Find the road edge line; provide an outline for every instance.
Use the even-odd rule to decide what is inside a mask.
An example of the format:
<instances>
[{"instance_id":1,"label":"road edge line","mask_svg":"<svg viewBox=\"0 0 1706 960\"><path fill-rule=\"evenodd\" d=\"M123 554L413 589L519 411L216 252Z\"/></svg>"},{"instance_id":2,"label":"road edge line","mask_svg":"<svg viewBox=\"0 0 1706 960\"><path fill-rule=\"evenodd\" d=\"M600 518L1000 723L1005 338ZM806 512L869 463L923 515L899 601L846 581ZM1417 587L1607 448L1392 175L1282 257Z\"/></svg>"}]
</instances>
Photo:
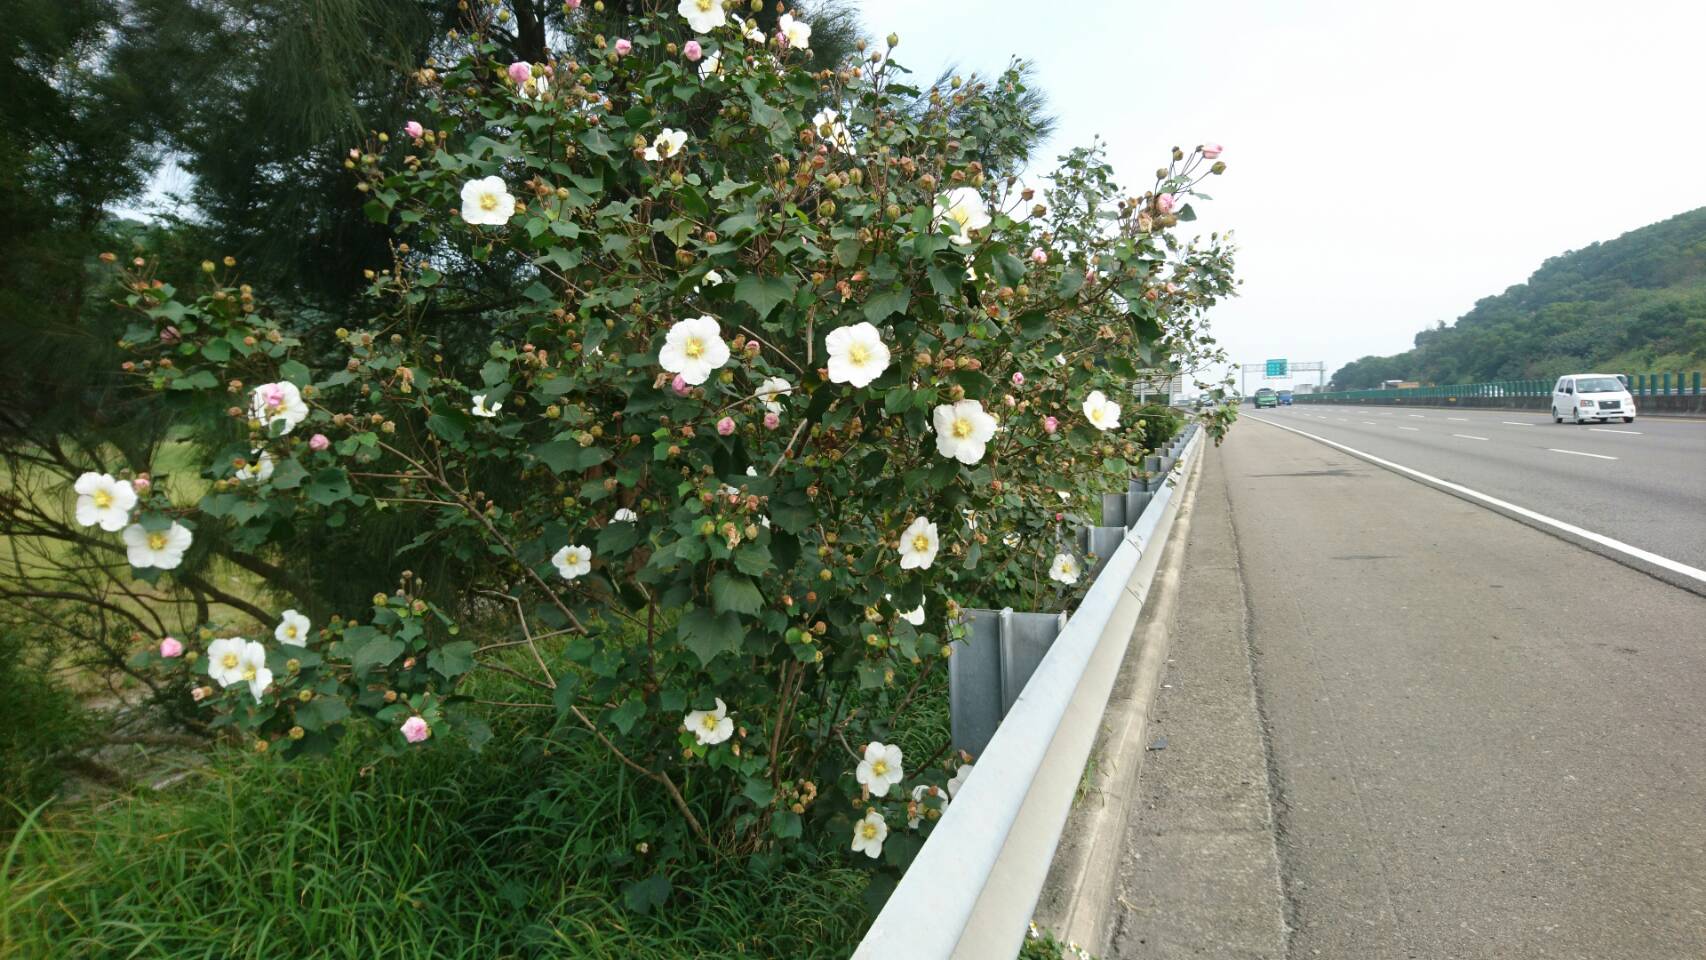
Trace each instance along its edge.
<instances>
[{"instance_id":1,"label":"road edge line","mask_svg":"<svg viewBox=\"0 0 1706 960\"><path fill-rule=\"evenodd\" d=\"M1663 576L1658 578L1697 593L1706 594L1706 571L1521 506L1311 433L1251 414L1244 414L1246 418L1314 440L1389 470L1471 501L1490 507L1505 515L1528 521L1539 528L1574 542L1583 541L1612 552L1601 554L1645 573L1654 574L1653 568L1684 579L1680 581Z\"/></svg>"}]
</instances>

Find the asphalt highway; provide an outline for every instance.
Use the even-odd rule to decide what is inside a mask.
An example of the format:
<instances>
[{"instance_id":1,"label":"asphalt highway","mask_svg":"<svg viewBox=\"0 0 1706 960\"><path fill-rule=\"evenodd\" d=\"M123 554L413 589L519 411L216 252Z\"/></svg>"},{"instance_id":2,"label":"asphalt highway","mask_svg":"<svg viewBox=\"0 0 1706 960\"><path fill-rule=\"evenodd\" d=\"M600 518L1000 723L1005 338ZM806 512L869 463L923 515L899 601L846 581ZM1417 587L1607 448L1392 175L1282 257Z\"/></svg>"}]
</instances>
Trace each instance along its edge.
<instances>
[{"instance_id":1,"label":"asphalt highway","mask_svg":"<svg viewBox=\"0 0 1706 960\"><path fill-rule=\"evenodd\" d=\"M1634 423L1554 424L1549 416L1528 412L1317 405L1313 404L1259 410L1243 407L1240 416L1303 431L1527 509L1689 567L1706 571L1706 421L1641 418Z\"/></svg>"}]
</instances>

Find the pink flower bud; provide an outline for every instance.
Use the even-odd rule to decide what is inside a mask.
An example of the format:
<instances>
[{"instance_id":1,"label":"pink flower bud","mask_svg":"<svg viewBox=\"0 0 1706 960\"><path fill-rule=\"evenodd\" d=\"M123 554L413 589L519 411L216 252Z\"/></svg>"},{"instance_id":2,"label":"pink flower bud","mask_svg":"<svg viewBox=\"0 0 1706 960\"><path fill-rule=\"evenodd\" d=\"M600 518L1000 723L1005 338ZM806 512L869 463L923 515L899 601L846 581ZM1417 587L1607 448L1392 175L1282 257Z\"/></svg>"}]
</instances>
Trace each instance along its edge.
<instances>
[{"instance_id":1,"label":"pink flower bud","mask_svg":"<svg viewBox=\"0 0 1706 960\"><path fill-rule=\"evenodd\" d=\"M696 40L688 40L684 46L683 53L686 59L691 62L696 62L701 59L703 52L700 43Z\"/></svg>"},{"instance_id":2,"label":"pink flower bud","mask_svg":"<svg viewBox=\"0 0 1706 960\"><path fill-rule=\"evenodd\" d=\"M763 418L763 424L766 429L771 430L776 430L780 425L780 418L778 414L773 412L766 412Z\"/></svg>"},{"instance_id":3,"label":"pink flower bud","mask_svg":"<svg viewBox=\"0 0 1706 960\"><path fill-rule=\"evenodd\" d=\"M1007 406L1012 407L1016 406L1017 400L1010 394L1003 397L1003 401Z\"/></svg>"},{"instance_id":4,"label":"pink flower bud","mask_svg":"<svg viewBox=\"0 0 1706 960\"><path fill-rule=\"evenodd\" d=\"M409 717L401 726L400 731L410 744L423 742L431 736L431 729L423 718L417 715Z\"/></svg>"},{"instance_id":5,"label":"pink flower bud","mask_svg":"<svg viewBox=\"0 0 1706 960\"><path fill-rule=\"evenodd\" d=\"M308 445L311 450L317 452L322 452L329 448L330 444L329 439L324 434L316 433L309 438Z\"/></svg>"},{"instance_id":6,"label":"pink flower bud","mask_svg":"<svg viewBox=\"0 0 1706 960\"><path fill-rule=\"evenodd\" d=\"M719 435L724 436L730 436L735 432L736 426L735 421L730 417L725 416L717 422L716 428Z\"/></svg>"},{"instance_id":7,"label":"pink flower bud","mask_svg":"<svg viewBox=\"0 0 1706 960\"><path fill-rule=\"evenodd\" d=\"M422 137L424 133L424 128L418 121L410 120L405 125L405 133L412 138L418 139Z\"/></svg>"},{"instance_id":8,"label":"pink flower bud","mask_svg":"<svg viewBox=\"0 0 1706 960\"><path fill-rule=\"evenodd\" d=\"M618 38L614 44L614 49L618 56L625 56L631 52L632 46L631 41L625 38Z\"/></svg>"},{"instance_id":9,"label":"pink flower bud","mask_svg":"<svg viewBox=\"0 0 1706 960\"><path fill-rule=\"evenodd\" d=\"M1156 197L1156 206L1159 212L1164 214L1173 212L1178 204L1178 200L1174 195L1164 193Z\"/></svg>"},{"instance_id":10,"label":"pink flower bud","mask_svg":"<svg viewBox=\"0 0 1706 960\"><path fill-rule=\"evenodd\" d=\"M1046 416L1043 421L1043 426L1046 432L1050 434L1056 433L1058 429L1059 423L1058 419L1053 416Z\"/></svg>"},{"instance_id":11,"label":"pink flower bud","mask_svg":"<svg viewBox=\"0 0 1706 960\"><path fill-rule=\"evenodd\" d=\"M1030 254L1030 259L1037 264L1046 264L1048 257L1047 253L1040 247L1035 247Z\"/></svg>"},{"instance_id":12,"label":"pink flower bud","mask_svg":"<svg viewBox=\"0 0 1706 960\"><path fill-rule=\"evenodd\" d=\"M146 493L151 487L151 479L148 474L144 473L139 475L131 481L134 490L139 494Z\"/></svg>"},{"instance_id":13,"label":"pink flower bud","mask_svg":"<svg viewBox=\"0 0 1706 960\"><path fill-rule=\"evenodd\" d=\"M671 385L674 392L679 396L688 396L691 390L690 386L685 380L684 376L677 374L673 379Z\"/></svg>"},{"instance_id":14,"label":"pink flower bud","mask_svg":"<svg viewBox=\"0 0 1706 960\"><path fill-rule=\"evenodd\" d=\"M1056 512L1054 515L1054 519L1059 522L1064 520L1064 514L1060 512Z\"/></svg>"},{"instance_id":15,"label":"pink flower bud","mask_svg":"<svg viewBox=\"0 0 1706 960\"><path fill-rule=\"evenodd\" d=\"M161 639L159 647L159 653L164 658L175 658L181 656L184 650L182 643L173 637L167 636Z\"/></svg>"},{"instance_id":16,"label":"pink flower bud","mask_svg":"<svg viewBox=\"0 0 1706 960\"><path fill-rule=\"evenodd\" d=\"M1084 274L1086 282L1094 282L1097 275L1094 267L1090 267L1086 269Z\"/></svg>"},{"instance_id":17,"label":"pink flower bud","mask_svg":"<svg viewBox=\"0 0 1706 960\"><path fill-rule=\"evenodd\" d=\"M181 333L175 326L169 325L160 331L159 338L163 343L170 345L177 344L181 339Z\"/></svg>"},{"instance_id":18,"label":"pink flower bud","mask_svg":"<svg viewBox=\"0 0 1706 960\"><path fill-rule=\"evenodd\" d=\"M578 9L581 5L581 0L567 0L565 5L569 10Z\"/></svg>"},{"instance_id":19,"label":"pink flower bud","mask_svg":"<svg viewBox=\"0 0 1706 960\"><path fill-rule=\"evenodd\" d=\"M208 689L204 687L196 687L191 690L191 695L193 700L198 702L204 699L208 693Z\"/></svg>"},{"instance_id":20,"label":"pink flower bud","mask_svg":"<svg viewBox=\"0 0 1706 960\"><path fill-rule=\"evenodd\" d=\"M532 71L531 65L524 61L515 61L508 68L508 74L510 78L518 87L531 79Z\"/></svg>"},{"instance_id":21,"label":"pink flower bud","mask_svg":"<svg viewBox=\"0 0 1706 960\"><path fill-rule=\"evenodd\" d=\"M1223 147L1217 143L1210 143L1202 146L1202 152L1205 158L1210 159L1215 159L1222 153Z\"/></svg>"},{"instance_id":22,"label":"pink flower bud","mask_svg":"<svg viewBox=\"0 0 1706 960\"><path fill-rule=\"evenodd\" d=\"M1012 384L1016 387L1022 386L1025 382L1025 378L1022 372L1013 372L1011 379Z\"/></svg>"}]
</instances>

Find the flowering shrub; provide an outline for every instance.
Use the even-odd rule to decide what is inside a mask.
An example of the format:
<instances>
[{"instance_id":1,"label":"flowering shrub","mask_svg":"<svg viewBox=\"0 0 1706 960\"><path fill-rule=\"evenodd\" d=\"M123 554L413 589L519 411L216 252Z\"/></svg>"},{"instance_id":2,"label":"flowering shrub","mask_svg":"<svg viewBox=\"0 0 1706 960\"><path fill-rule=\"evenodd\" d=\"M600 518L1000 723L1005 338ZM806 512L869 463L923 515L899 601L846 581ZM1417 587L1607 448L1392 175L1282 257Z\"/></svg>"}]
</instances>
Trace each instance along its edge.
<instances>
[{"instance_id":1,"label":"flowering shrub","mask_svg":"<svg viewBox=\"0 0 1706 960\"><path fill-rule=\"evenodd\" d=\"M138 271L127 274L139 376L224 454L207 468L214 488L193 507L153 494L127 505L122 482L89 480L92 522L123 531L137 567L171 571L205 525L263 556L301 524L346 529L402 515L416 533L396 561L431 555L456 577L456 604L429 603L411 572L373 569L371 610L282 612L268 643L213 623L162 664L196 673L197 697L262 750L321 751L353 723L374 723L392 753L491 736L484 710L538 707L597 738L611 756L673 799L680 839L748 852L805 836L864 860L904 865L957 786L935 758L902 756L893 725L922 677L949 655L962 603L997 584L1064 590L1078 579L1070 532L1104 490L1123 489L1144 448L1141 422L1121 414L1138 369L1202 347L1201 311L1231 289L1229 248L1217 238L1189 248L1171 236L1201 178L1224 167L1179 150L1148 193L1122 193L1097 149L1069 153L1046 196L987 167L1018 123L1019 75L917 90L882 51L822 73L809 70L810 24L786 15L776 37L757 32L717 0L684 0L627 37L574 36L579 56L503 65L475 27L454 61L419 70L430 113L350 154L371 217L396 229L395 262L370 270L376 314L368 326L312 340L209 262L207 287L191 297ZM457 280L487 271L523 276L516 302L472 305ZM534 699L482 707L462 682L477 667L506 675Z\"/></svg>"}]
</instances>

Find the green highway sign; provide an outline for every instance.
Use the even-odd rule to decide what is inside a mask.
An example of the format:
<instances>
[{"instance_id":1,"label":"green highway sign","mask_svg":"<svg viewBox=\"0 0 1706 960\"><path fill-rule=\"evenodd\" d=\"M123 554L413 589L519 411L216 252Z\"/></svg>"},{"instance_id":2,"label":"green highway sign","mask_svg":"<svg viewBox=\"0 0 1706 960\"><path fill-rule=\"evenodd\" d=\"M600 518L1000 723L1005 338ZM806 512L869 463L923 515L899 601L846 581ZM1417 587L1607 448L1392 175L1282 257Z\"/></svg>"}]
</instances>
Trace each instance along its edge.
<instances>
[{"instance_id":1,"label":"green highway sign","mask_svg":"<svg viewBox=\"0 0 1706 960\"><path fill-rule=\"evenodd\" d=\"M1265 376L1269 378L1283 378L1288 376L1288 360L1284 359L1270 359L1266 361L1266 367Z\"/></svg>"}]
</instances>

